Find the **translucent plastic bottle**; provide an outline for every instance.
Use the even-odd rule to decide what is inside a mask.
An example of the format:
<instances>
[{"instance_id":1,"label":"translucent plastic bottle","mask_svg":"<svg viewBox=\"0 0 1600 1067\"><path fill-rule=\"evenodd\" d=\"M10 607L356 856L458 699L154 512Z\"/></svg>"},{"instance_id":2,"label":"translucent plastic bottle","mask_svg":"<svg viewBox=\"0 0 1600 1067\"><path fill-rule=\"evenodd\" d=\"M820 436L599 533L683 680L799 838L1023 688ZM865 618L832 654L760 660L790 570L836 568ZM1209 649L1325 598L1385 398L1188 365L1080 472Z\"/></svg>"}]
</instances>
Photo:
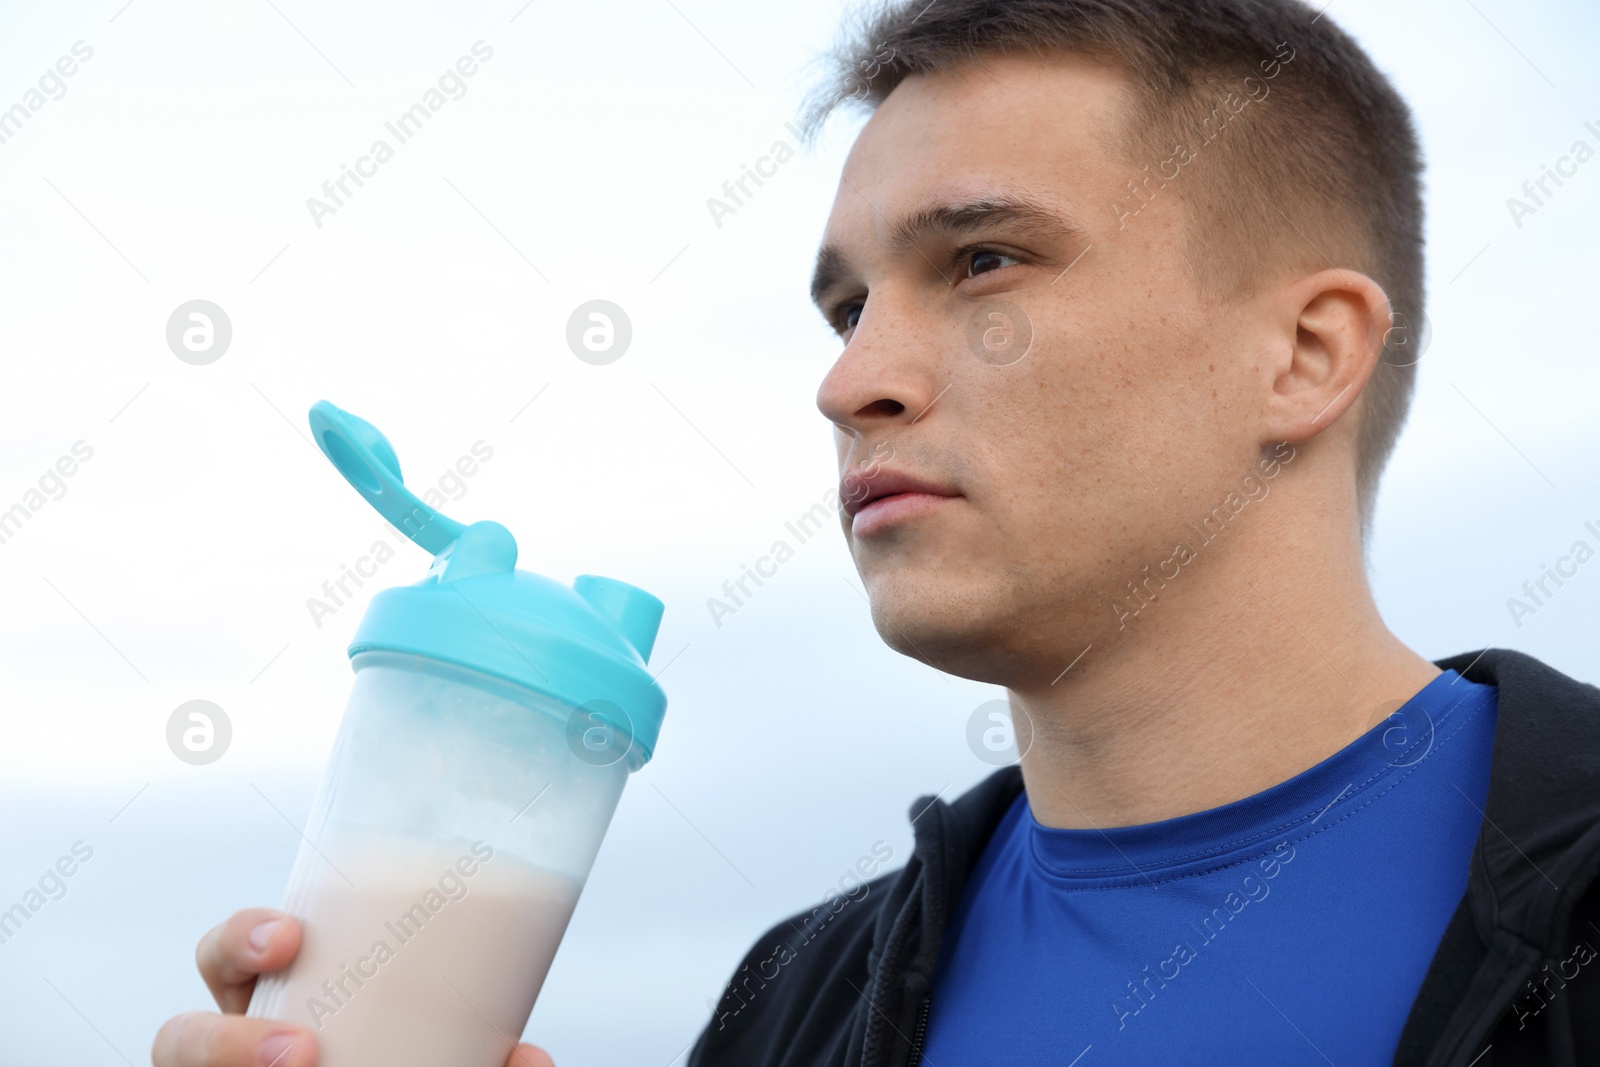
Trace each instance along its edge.
<instances>
[{"instance_id":1,"label":"translucent plastic bottle","mask_svg":"<svg viewBox=\"0 0 1600 1067\"><path fill-rule=\"evenodd\" d=\"M290 968L259 980L248 1014L305 1025L318 1035L322 1067L502 1067L523 1030L628 777L652 755L666 699L645 668L663 611L659 599L620 581L585 574L569 586L514 568L517 547L508 531L492 521L463 526L438 514L405 489L392 448L371 425L322 401L310 413L315 440L345 477L381 513L436 558L426 579L375 596L349 650L357 675L326 776L292 872L283 908L303 925L303 946Z\"/></svg>"}]
</instances>

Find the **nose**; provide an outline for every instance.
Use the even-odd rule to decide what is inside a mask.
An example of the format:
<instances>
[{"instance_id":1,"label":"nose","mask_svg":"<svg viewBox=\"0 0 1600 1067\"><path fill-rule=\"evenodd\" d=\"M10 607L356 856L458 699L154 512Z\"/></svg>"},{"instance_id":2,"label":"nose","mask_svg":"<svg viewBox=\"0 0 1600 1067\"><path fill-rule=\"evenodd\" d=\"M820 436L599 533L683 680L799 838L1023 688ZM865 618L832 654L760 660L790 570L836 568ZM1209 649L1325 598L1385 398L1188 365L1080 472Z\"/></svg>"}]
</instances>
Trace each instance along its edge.
<instances>
[{"instance_id":1,"label":"nose","mask_svg":"<svg viewBox=\"0 0 1600 1067\"><path fill-rule=\"evenodd\" d=\"M945 387L942 354L927 325L920 322L914 308L892 305L885 296L877 296L866 303L848 343L820 385L816 401L819 411L848 438L874 437L917 421Z\"/></svg>"}]
</instances>

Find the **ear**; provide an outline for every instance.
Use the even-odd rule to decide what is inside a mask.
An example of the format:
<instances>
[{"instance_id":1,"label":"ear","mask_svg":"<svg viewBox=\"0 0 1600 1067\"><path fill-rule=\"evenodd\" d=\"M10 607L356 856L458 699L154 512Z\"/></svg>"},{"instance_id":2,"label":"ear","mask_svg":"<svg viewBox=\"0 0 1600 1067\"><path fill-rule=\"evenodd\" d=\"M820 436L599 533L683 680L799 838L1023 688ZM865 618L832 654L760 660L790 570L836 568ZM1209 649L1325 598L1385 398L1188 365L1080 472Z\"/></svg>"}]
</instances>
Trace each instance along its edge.
<instances>
[{"instance_id":1,"label":"ear","mask_svg":"<svg viewBox=\"0 0 1600 1067\"><path fill-rule=\"evenodd\" d=\"M1354 405L1382 353L1392 321L1388 296L1371 278L1351 270L1331 269L1301 278L1283 290L1279 320L1289 344L1272 366L1273 382L1263 415L1263 443L1301 443L1322 433Z\"/></svg>"}]
</instances>

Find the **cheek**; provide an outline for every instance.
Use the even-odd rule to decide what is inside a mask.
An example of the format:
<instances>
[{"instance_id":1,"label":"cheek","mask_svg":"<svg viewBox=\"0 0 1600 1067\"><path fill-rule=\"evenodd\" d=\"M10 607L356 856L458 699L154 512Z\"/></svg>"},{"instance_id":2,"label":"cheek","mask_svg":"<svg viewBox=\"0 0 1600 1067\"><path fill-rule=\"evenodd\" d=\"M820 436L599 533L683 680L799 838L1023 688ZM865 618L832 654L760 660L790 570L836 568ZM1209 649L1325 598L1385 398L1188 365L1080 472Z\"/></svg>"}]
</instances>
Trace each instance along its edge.
<instances>
[{"instance_id":1,"label":"cheek","mask_svg":"<svg viewBox=\"0 0 1600 1067\"><path fill-rule=\"evenodd\" d=\"M974 468L974 497L998 535L1034 535L1072 520L1073 512L1096 506L1097 491L1111 473L1105 469L1109 459L1122 463L1090 424L1112 420L1097 388L1041 364L1027 371L1010 367L1004 381L992 380L983 389L984 402L976 412L968 449Z\"/></svg>"},{"instance_id":2,"label":"cheek","mask_svg":"<svg viewBox=\"0 0 1600 1067\"><path fill-rule=\"evenodd\" d=\"M980 392L986 400L978 414L975 453L988 476L985 510L1004 532L1039 537L1070 529L1079 547L1113 541L1155 524L1182 499L1184 484L1215 461L1216 413L1196 406L1211 403L1211 382L1195 375L1191 359L1161 354L1180 350L1167 334L1170 324L1157 315L1146 330L1130 331L1125 318L1114 330L1107 315L1102 321L1068 322L1038 333L1035 351L1015 367L995 370Z\"/></svg>"},{"instance_id":3,"label":"cheek","mask_svg":"<svg viewBox=\"0 0 1600 1067\"><path fill-rule=\"evenodd\" d=\"M1254 436L1258 413L1254 408L1254 379L1249 358L1241 356L1245 346L1214 338L1208 348L1201 342L1194 342L1191 356L1173 362L1172 371L1158 380L1150 391L1149 403L1154 417L1152 447L1158 461L1173 472L1172 479L1185 486L1235 480L1252 466L1258 448Z\"/></svg>"},{"instance_id":4,"label":"cheek","mask_svg":"<svg viewBox=\"0 0 1600 1067\"><path fill-rule=\"evenodd\" d=\"M1141 353L1128 337L1126 329L1114 333L1097 330L1095 322L1065 321L1041 327L1029 360L1035 360L1025 373L1016 375L1008 390L1010 434L1023 467L1057 481L1064 474L1080 478L1117 465L1129 474L1128 458L1136 458L1141 433L1140 396L1150 375L1139 363Z\"/></svg>"}]
</instances>

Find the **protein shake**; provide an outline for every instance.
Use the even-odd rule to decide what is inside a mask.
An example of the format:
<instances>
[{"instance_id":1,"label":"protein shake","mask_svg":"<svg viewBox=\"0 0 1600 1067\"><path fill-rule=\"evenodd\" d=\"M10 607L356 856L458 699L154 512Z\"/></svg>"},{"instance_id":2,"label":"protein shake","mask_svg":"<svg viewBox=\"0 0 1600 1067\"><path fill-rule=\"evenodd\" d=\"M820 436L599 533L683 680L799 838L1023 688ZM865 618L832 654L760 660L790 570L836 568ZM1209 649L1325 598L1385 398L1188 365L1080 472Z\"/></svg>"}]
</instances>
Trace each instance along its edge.
<instances>
[{"instance_id":1,"label":"protein shake","mask_svg":"<svg viewBox=\"0 0 1600 1067\"><path fill-rule=\"evenodd\" d=\"M304 1026L318 1036L323 1067L502 1067L525 1026L629 776L652 757L667 698L646 667L662 616L663 603L646 591L611 578L580 574L570 585L516 568L517 546L508 529L488 520L465 525L443 516L404 487L393 448L373 426L322 401L311 411L313 439L348 482L394 526L435 557L423 580L375 594L348 649L356 675L329 764L292 870L283 910L303 924L303 945L291 968L258 981L248 1014Z\"/></svg>"},{"instance_id":2,"label":"protein shake","mask_svg":"<svg viewBox=\"0 0 1600 1067\"><path fill-rule=\"evenodd\" d=\"M315 865L291 894L288 910L303 924L303 946L290 970L262 979L260 1014L306 1026L318 1035L322 1067L439 1067L444 1064L501 1067L522 1032L582 889L571 877L530 866L479 841L455 851L433 844L346 835L321 846L329 861Z\"/></svg>"}]
</instances>

